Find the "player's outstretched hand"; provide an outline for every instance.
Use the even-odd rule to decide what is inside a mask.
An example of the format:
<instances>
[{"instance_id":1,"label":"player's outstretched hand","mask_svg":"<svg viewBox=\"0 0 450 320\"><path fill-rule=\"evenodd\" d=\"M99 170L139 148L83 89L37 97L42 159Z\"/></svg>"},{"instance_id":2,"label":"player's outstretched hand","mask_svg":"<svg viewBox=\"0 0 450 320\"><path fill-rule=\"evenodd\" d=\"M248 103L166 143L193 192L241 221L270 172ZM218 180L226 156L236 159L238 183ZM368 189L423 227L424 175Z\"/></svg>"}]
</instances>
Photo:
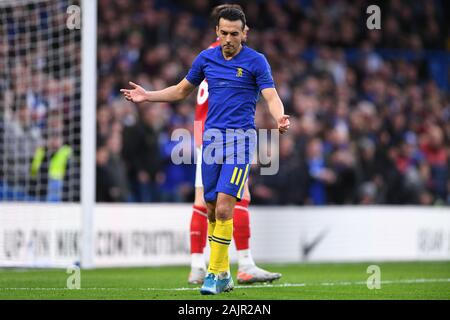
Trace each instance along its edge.
<instances>
[{"instance_id":1,"label":"player's outstretched hand","mask_svg":"<svg viewBox=\"0 0 450 320\"><path fill-rule=\"evenodd\" d=\"M280 133L282 134L286 132L289 128L290 126L289 115L282 115L278 120L278 128Z\"/></svg>"},{"instance_id":2,"label":"player's outstretched hand","mask_svg":"<svg viewBox=\"0 0 450 320\"><path fill-rule=\"evenodd\" d=\"M145 89L138 85L130 81L129 84L134 88L132 89L121 89L120 92L122 92L126 100L137 103L144 102L147 98L147 93Z\"/></svg>"}]
</instances>

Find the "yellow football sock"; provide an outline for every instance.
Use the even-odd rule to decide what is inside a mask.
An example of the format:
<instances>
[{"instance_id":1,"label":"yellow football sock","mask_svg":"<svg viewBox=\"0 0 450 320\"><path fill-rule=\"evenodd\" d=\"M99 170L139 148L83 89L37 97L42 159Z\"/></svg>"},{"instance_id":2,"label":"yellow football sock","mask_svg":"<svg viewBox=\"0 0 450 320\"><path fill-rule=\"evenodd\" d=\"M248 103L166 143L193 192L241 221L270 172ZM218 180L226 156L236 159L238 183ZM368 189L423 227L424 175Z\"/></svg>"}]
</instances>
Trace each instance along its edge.
<instances>
[{"instance_id":1,"label":"yellow football sock","mask_svg":"<svg viewBox=\"0 0 450 320\"><path fill-rule=\"evenodd\" d=\"M210 246L211 244L211 238L214 232L215 227L216 225L216 221L212 222L208 220L208 239Z\"/></svg>"},{"instance_id":2,"label":"yellow football sock","mask_svg":"<svg viewBox=\"0 0 450 320\"><path fill-rule=\"evenodd\" d=\"M233 233L233 219L222 221L224 220L216 220L214 231L210 239L210 245L211 249L209 266L208 271L210 273L218 274L222 272L229 272L229 245L230 245Z\"/></svg>"}]
</instances>

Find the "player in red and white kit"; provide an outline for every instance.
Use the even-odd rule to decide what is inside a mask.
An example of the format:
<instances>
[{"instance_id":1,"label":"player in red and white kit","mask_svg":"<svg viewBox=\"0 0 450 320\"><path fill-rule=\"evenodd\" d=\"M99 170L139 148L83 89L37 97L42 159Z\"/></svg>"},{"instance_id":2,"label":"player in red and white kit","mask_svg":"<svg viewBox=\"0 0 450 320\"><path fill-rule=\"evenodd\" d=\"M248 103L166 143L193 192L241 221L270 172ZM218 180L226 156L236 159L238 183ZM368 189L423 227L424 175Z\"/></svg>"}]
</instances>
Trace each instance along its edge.
<instances>
[{"instance_id":1,"label":"player in red and white kit","mask_svg":"<svg viewBox=\"0 0 450 320\"><path fill-rule=\"evenodd\" d=\"M195 139L197 155L197 159L195 185L195 197L190 227L191 257L191 270L188 280L189 284L201 284L206 274L206 264L203 252L206 245L208 224L206 204L203 195L203 189L201 169L202 152L201 151L204 124L208 110L208 84L206 78L199 86L197 97L197 105L195 115ZM248 283L272 281L280 278L282 274L269 272L256 266L251 254L249 246L250 232L249 213L248 208L250 201L250 195L247 181L244 188L244 194L242 200L235 205L233 216L233 236L238 256L238 267L237 280L239 284ZM225 4L217 7L213 10L212 17L216 16L225 7L235 6L241 9L238 5ZM210 48L219 46L219 40L210 45ZM246 36L249 29L246 25L244 32Z\"/></svg>"}]
</instances>

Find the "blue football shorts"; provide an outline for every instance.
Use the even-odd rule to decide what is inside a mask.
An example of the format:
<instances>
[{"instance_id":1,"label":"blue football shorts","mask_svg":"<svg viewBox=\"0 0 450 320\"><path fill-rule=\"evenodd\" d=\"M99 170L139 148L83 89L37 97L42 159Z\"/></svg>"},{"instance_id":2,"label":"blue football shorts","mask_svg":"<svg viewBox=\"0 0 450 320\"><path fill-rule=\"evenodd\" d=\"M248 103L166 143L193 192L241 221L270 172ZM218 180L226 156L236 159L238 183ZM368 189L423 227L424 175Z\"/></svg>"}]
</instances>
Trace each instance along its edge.
<instances>
[{"instance_id":1,"label":"blue football shorts","mask_svg":"<svg viewBox=\"0 0 450 320\"><path fill-rule=\"evenodd\" d=\"M240 201L244 191L244 185L248 178L251 163L256 145L256 132L253 128L248 130L226 130L226 132L217 130L212 134L205 131L203 136L202 157L202 178L204 190L204 198L206 202L214 202L217 198L217 193L221 192L235 197Z\"/></svg>"}]
</instances>

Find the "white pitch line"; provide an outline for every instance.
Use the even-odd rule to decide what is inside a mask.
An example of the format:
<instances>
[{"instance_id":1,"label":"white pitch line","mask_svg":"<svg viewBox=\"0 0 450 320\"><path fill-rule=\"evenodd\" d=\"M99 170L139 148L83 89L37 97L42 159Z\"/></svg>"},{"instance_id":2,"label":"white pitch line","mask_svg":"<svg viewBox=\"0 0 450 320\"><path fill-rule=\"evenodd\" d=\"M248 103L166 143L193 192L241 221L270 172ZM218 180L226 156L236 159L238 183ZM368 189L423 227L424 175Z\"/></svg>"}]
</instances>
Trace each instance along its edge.
<instances>
[{"instance_id":1,"label":"white pitch line","mask_svg":"<svg viewBox=\"0 0 450 320\"><path fill-rule=\"evenodd\" d=\"M96 288L92 287L76 289L60 288L23 288L0 288L0 291L50 291L81 290L104 291L195 291L199 290L199 287L164 288ZM234 289L268 288L298 287L315 286L338 286L361 285L366 285L367 281L357 281L353 282L345 281L340 282L305 283L294 283L274 284L252 285L236 285ZM426 283L445 283L450 282L450 278L435 279L431 278L427 279L415 279L393 280L389 280L381 281L381 284L403 284Z\"/></svg>"}]
</instances>

